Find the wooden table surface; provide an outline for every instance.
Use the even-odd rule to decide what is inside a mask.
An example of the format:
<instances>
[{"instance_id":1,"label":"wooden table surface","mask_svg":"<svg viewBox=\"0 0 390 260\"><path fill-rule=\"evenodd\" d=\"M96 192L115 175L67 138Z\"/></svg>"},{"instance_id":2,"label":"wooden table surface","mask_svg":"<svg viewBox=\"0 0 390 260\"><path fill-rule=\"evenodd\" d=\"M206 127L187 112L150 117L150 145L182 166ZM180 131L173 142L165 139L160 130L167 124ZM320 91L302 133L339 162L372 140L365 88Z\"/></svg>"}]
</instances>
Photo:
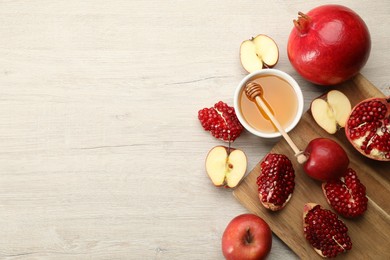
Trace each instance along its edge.
<instances>
[{"instance_id":1,"label":"wooden table surface","mask_svg":"<svg viewBox=\"0 0 390 260\"><path fill-rule=\"evenodd\" d=\"M205 1L145 1L141 0L35 1L0 1L0 245L0 259L224 259L221 250L221 236L228 222L234 217L247 211L233 196L231 190L214 187L206 175L204 165L205 156L212 146L223 144L203 131L197 118L198 110L222 100L232 105L234 89L246 74L239 62L239 46L242 41L261 33L272 36L280 47L280 59L276 68L287 72L297 80L303 90L306 110L311 100L325 91L305 81L294 71L287 58L286 48L288 36L298 11L305 12L329 1ZM371 33L372 47L370 58L361 73L383 92L389 96L390 1L357 1L335 1L353 9L365 20ZM247 153L250 171L277 141L265 141L246 132L233 144ZM295 254L274 235L273 246L269 259L296 259Z\"/></svg>"}]
</instances>

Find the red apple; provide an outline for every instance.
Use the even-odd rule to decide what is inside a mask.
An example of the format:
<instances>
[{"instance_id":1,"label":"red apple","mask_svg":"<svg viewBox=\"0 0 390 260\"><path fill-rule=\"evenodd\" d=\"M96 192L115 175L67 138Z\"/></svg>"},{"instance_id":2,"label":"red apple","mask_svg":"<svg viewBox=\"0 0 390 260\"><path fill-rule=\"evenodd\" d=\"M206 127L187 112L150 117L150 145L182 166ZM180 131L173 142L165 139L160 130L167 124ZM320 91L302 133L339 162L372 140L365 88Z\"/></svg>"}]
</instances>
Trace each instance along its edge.
<instances>
[{"instance_id":1,"label":"red apple","mask_svg":"<svg viewBox=\"0 0 390 260\"><path fill-rule=\"evenodd\" d=\"M311 177L317 180L324 181L328 181L333 179L337 179L341 177L345 174L349 164L349 159L344 149L336 142L330 139L324 138L316 138L311 141L305 149L304 154L308 157L307 161L303 164L304 171Z\"/></svg>"},{"instance_id":2,"label":"red apple","mask_svg":"<svg viewBox=\"0 0 390 260\"><path fill-rule=\"evenodd\" d=\"M261 218L253 214L243 214L234 218L227 226L222 237L222 250L223 254L227 260L238 260L264 259L270 252L272 245L272 233L268 224Z\"/></svg>"}]
</instances>

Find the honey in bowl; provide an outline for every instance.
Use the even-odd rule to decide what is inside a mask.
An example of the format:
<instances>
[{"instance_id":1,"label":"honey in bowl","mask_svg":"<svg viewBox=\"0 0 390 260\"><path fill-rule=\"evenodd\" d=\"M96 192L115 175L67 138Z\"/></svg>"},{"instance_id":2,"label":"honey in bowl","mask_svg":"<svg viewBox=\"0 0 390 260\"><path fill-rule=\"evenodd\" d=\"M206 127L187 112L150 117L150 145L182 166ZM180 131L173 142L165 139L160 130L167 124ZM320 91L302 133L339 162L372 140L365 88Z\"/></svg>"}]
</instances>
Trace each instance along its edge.
<instances>
[{"instance_id":1,"label":"honey in bowl","mask_svg":"<svg viewBox=\"0 0 390 260\"><path fill-rule=\"evenodd\" d=\"M298 98L292 86L285 80L275 75L269 75L265 74L256 76L250 79L248 83L253 81L261 86L263 90L262 98L272 112L274 116L279 122L281 126L285 129L293 123L295 117L298 112ZM245 121L254 129L266 133L274 133L278 131L272 123L267 116L257 104L257 103L248 99L243 88L240 94L239 101L239 107Z\"/></svg>"}]
</instances>

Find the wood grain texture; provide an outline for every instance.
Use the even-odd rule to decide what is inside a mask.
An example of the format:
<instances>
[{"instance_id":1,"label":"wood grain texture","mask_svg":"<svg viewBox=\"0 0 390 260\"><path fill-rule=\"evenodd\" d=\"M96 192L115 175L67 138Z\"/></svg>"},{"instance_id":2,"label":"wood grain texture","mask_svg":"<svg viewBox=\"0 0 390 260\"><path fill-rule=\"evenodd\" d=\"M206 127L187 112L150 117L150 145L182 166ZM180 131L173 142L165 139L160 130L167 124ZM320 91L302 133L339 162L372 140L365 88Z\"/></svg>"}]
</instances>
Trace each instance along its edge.
<instances>
[{"instance_id":1,"label":"wood grain texture","mask_svg":"<svg viewBox=\"0 0 390 260\"><path fill-rule=\"evenodd\" d=\"M214 188L205 173L204 162L206 154L213 146L222 144L200 128L196 112L221 100L233 105L233 93L240 80L246 75L239 62L239 45L244 40L261 33L271 36L280 46L280 60L276 67L294 77L300 85L304 94L306 109L311 100L326 91L303 80L290 66L286 52L287 38L298 11L306 11L328 1L251 1L207 1L75 0L63 1L41 0L1 0L0 6L0 259L223 259L220 247L222 232L232 218L248 210L233 198L232 191ZM368 25L372 39L372 52L362 74L384 93L390 94L388 69L390 38L390 3L386 1L346 1L334 1L346 5L358 12ZM244 132L233 144L247 153L250 170L278 141L266 141ZM297 259L296 255L275 236L270 259Z\"/></svg>"},{"instance_id":2,"label":"wood grain texture","mask_svg":"<svg viewBox=\"0 0 390 260\"><path fill-rule=\"evenodd\" d=\"M312 139L320 137L330 138L341 144L346 151L350 159L350 167L356 170L359 178L366 187L368 200L368 209L363 216L355 219L343 219L347 226L354 248L346 254L339 256L340 259L386 259L390 254L390 249L388 245L388 236L390 232L390 204L386 197L390 192L390 163L373 161L363 156L352 147L342 130L333 136L328 134L317 125L308 110L298 124L289 134L296 144L303 150ZM292 198L284 209L278 212L272 212L264 208L259 201L256 180L260 173L261 167L259 162L240 185L233 192L236 198L252 212L256 213L270 223L271 229L290 247L294 250L301 259L323 259L310 247L303 235L302 218L304 203L313 202L321 205L325 208L331 209L326 201L321 188L321 183L312 179L305 174L302 167L295 158L294 153L285 140L280 140L270 152L287 155L293 163L296 175L295 180L296 184ZM353 106L368 97L381 97L385 95L360 74L352 80L336 88L346 94Z\"/></svg>"}]
</instances>

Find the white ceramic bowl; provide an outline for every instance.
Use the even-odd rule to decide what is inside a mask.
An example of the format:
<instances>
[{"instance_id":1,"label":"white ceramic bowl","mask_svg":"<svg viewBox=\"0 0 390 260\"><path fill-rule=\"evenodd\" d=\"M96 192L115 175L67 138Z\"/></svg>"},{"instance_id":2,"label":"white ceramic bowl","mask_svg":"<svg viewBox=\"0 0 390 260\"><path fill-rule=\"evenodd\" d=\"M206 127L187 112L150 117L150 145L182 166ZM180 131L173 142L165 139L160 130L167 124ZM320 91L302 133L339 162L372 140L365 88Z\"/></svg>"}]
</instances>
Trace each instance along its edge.
<instances>
[{"instance_id":1,"label":"white ceramic bowl","mask_svg":"<svg viewBox=\"0 0 390 260\"><path fill-rule=\"evenodd\" d=\"M298 107L297 112L291 124L286 127L285 131L288 132L292 130L298 123L302 116L304 103L303 95L301 89L295 80L288 74L282 71L275 69L265 69L256 71L249 74L243 78L236 89L234 96L234 107L238 118L243 127L251 133L257 136L264 138L274 138L282 136L279 132L275 132L271 133L267 132L262 132L250 126L244 118L240 109L239 102L240 97L242 89L246 86L247 82L261 75L273 75L281 78L288 82L292 87L297 97L298 103Z\"/></svg>"}]
</instances>

